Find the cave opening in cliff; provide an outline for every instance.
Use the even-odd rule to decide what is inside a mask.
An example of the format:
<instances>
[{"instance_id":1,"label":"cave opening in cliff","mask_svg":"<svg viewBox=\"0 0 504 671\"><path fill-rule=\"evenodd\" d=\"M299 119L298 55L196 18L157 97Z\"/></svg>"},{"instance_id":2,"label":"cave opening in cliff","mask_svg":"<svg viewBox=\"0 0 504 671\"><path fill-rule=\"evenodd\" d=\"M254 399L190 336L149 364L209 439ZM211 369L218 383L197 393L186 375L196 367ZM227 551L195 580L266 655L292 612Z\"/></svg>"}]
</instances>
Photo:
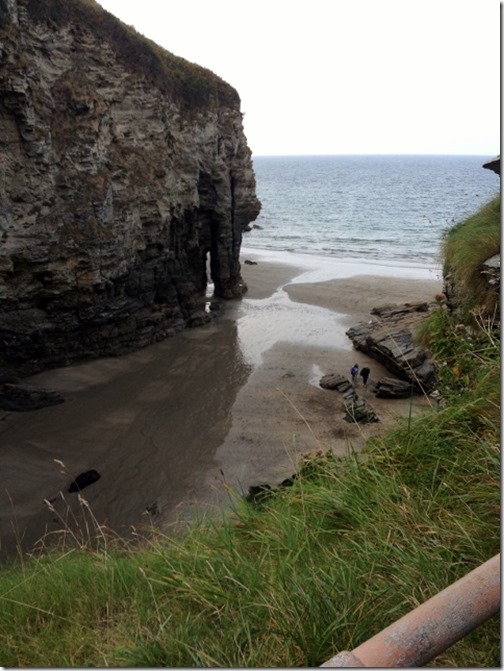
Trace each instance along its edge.
<instances>
[{"instance_id":1,"label":"cave opening in cliff","mask_svg":"<svg viewBox=\"0 0 504 671\"><path fill-rule=\"evenodd\" d=\"M209 237L206 253L207 290L207 296L211 290L211 295L218 295L221 284L221 268L219 260L218 246L219 228L218 221L210 220L208 229Z\"/></svg>"},{"instance_id":2,"label":"cave opening in cliff","mask_svg":"<svg viewBox=\"0 0 504 671\"><path fill-rule=\"evenodd\" d=\"M211 251L207 250L204 255L205 278L206 296L208 297L212 297L214 293L214 289L215 285L212 275L212 258Z\"/></svg>"}]
</instances>

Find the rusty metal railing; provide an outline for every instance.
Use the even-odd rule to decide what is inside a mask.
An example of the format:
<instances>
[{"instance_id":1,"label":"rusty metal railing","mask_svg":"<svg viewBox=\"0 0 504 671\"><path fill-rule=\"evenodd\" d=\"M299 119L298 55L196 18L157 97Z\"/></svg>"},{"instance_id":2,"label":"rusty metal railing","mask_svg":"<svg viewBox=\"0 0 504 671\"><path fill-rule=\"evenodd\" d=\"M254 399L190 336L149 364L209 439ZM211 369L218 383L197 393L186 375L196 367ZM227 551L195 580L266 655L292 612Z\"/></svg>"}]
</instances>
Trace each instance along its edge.
<instances>
[{"instance_id":1,"label":"rusty metal railing","mask_svg":"<svg viewBox=\"0 0 504 671\"><path fill-rule=\"evenodd\" d=\"M420 667L434 658L499 611L500 607L500 554L498 554L391 625L350 652L346 651L340 653L322 665L322 667L351 667L355 668L372 667L378 668L403 667Z\"/></svg>"}]
</instances>

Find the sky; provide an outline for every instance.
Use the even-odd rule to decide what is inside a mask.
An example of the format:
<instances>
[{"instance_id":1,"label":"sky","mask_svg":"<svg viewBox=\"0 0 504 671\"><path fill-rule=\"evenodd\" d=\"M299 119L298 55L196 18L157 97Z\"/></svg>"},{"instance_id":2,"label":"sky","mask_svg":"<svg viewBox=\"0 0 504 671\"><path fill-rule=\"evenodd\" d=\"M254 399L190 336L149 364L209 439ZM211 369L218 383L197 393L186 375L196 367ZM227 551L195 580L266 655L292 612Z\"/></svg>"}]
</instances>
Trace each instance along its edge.
<instances>
[{"instance_id":1,"label":"sky","mask_svg":"<svg viewBox=\"0 0 504 671\"><path fill-rule=\"evenodd\" d=\"M104 8L172 53L210 69L239 92L246 136L253 155L360 154L473 154L492 157L500 153L501 9L500 0L97 0Z\"/></svg>"}]
</instances>

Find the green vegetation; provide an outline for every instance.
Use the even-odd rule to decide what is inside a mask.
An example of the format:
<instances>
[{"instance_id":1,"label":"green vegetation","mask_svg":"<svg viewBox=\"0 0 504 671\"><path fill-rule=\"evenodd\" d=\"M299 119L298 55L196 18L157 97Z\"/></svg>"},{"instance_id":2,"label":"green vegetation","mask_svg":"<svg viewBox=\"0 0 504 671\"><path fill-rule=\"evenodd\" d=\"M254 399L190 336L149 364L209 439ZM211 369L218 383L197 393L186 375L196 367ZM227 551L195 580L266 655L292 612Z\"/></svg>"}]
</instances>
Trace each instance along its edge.
<instances>
[{"instance_id":1,"label":"green vegetation","mask_svg":"<svg viewBox=\"0 0 504 671\"><path fill-rule=\"evenodd\" d=\"M168 93L191 107L206 107L211 101L218 104L238 106L240 102L237 91L211 71L172 54L139 33L132 27L126 25L104 9L94 0L20 0L19 4L24 4L32 19L41 22L49 22L57 26L64 26L72 22L79 30L86 27L105 42L110 44L119 60L131 71L140 73L163 92Z\"/></svg>"},{"instance_id":2,"label":"green vegetation","mask_svg":"<svg viewBox=\"0 0 504 671\"><path fill-rule=\"evenodd\" d=\"M463 307L466 317L478 306L486 314L491 314L500 299L497 292L489 292L483 278L480 273L482 263L492 256L500 253L500 195L487 204L471 217L461 222L446 233L443 248L444 267L443 271L445 276L451 274L462 294Z\"/></svg>"},{"instance_id":3,"label":"green vegetation","mask_svg":"<svg viewBox=\"0 0 504 671\"><path fill-rule=\"evenodd\" d=\"M350 650L500 551L500 348L497 329L488 320L468 329L453 321L442 304L428 322L427 337L441 372L440 398L426 414L400 423L387 436L370 440L363 453L340 459L329 453L306 457L292 486L253 506L237 498L233 513L217 521L199 520L182 534L148 540L139 548L108 538L98 526L93 546L69 541L67 547L5 567L0 574L0 659L5 666L64 666L267 667L318 666L339 651ZM431 665L449 667L498 667L500 663L500 623L494 617L436 659Z\"/></svg>"}]
</instances>

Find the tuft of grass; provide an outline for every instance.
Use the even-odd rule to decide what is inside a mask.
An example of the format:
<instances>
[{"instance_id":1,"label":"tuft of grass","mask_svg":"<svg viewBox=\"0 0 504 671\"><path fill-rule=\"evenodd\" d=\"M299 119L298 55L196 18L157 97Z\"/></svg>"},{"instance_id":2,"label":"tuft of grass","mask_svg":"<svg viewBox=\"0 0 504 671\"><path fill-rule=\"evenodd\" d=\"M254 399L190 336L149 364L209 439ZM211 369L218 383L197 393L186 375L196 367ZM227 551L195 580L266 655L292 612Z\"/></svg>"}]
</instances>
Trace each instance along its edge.
<instances>
[{"instance_id":1,"label":"tuft of grass","mask_svg":"<svg viewBox=\"0 0 504 671\"><path fill-rule=\"evenodd\" d=\"M457 396L466 394L470 389L474 393L479 393L482 400L478 405L479 412L495 422L499 422L500 404L500 370L498 364L500 360L500 331L497 324L491 318L484 318L473 312L473 321L471 326L460 323L447 309L442 303L419 326L415 335L418 342L429 348L436 366L437 377L445 403L454 401Z\"/></svg>"}]
</instances>

